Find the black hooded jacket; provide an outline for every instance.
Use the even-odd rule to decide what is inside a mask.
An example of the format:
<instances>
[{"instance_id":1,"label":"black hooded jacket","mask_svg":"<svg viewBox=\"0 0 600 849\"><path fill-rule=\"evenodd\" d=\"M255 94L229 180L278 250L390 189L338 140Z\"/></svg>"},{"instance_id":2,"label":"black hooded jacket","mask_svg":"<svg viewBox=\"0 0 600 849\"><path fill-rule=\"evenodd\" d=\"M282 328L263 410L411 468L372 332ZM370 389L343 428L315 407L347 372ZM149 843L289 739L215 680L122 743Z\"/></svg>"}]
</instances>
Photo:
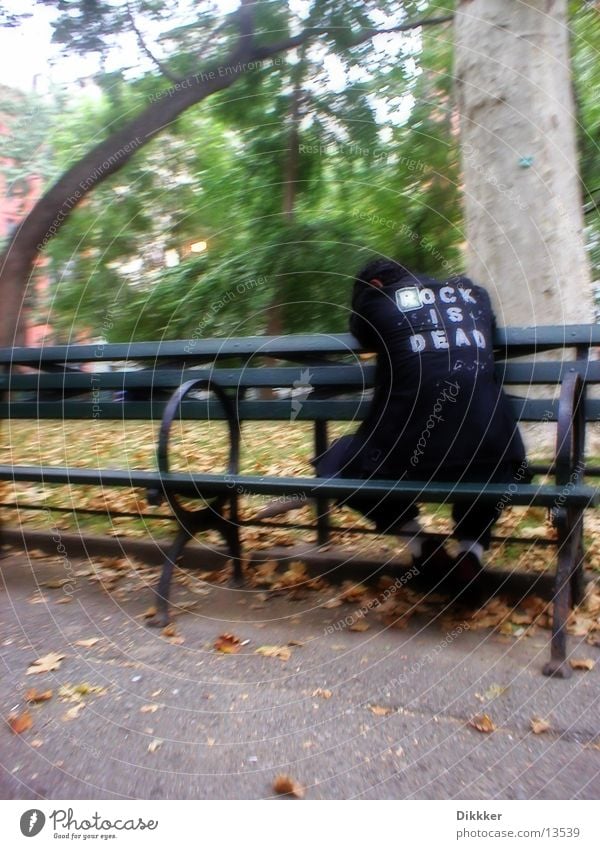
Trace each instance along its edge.
<instances>
[{"instance_id":1,"label":"black hooded jacket","mask_svg":"<svg viewBox=\"0 0 600 849\"><path fill-rule=\"evenodd\" d=\"M495 320L488 292L464 276L442 282L420 275L409 275L382 288L359 280L354 286L350 330L364 347L377 353L377 367L374 398L367 416L355 436L346 474L398 477L405 475L413 478L471 476L479 469L489 470L501 465L515 467L524 462L525 450L509 402L495 376L492 344Z\"/></svg>"}]
</instances>

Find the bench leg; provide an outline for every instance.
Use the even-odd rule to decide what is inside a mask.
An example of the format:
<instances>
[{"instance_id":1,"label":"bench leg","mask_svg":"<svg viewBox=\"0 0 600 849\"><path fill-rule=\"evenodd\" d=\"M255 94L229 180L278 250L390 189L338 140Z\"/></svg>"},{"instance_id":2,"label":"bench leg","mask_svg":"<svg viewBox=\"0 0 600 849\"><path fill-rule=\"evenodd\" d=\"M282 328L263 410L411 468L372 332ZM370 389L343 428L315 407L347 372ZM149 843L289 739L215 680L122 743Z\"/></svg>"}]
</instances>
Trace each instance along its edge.
<instances>
[{"instance_id":1,"label":"bench leg","mask_svg":"<svg viewBox=\"0 0 600 849\"><path fill-rule=\"evenodd\" d=\"M181 526L171 547L164 562L159 582L155 591L157 613L155 617L147 622L150 627L165 627L170 621L168 604L169 600L170 587L173 571L186 543L192 536L189 531Z\"/></svg>"},{"instance_id":2,"label":"bench leg","mask_svg":"<svg viewBox=\"0 0 600 849\"><path fill-rule=\"evenodd\" d=\"M233 588L242 588L245 584L242 566L242 549L239 532L239 526L232 522L225 521L220 530L226 541L233 568L233 575L228 584Z\"/></svg>"},{"instance_id":3,"label":"bench leg","mask_svg":"<svg viewBox=\"0 0 600 849\"><path fill-rule=\"evenodd\" d=\"M571 592L573 605L577 606L584 601L586 590L586 582L584 572L584 556L583 533L583 512L581 512L577 518L576 531L575 558L574 570L571 581Z\"/></svg>"},{"instance_id":4,"label":"bench leg","mask_svg":"<svg viewBox=\"0 0 600 849\"><path fill-rule=\"evenodd\" d=\"M550 661L543 668L543 675L562 678L569 678L572 674L572 670L567 660L567 622L571 608L571 586L576 566L576 559L578 555L578 541L576 537L576 524L566 521L559 529L559 542L558 561L555 582L552 637Z\"/></svg>"}]
</instances>

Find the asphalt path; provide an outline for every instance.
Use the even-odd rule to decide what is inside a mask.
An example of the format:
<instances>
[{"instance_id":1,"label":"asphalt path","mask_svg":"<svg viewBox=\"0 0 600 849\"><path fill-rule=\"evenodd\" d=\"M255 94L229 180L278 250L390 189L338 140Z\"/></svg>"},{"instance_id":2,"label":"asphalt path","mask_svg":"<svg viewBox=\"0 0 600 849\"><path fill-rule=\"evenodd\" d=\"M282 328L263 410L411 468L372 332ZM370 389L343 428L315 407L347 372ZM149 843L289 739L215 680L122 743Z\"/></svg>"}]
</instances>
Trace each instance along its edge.
<instances>
[{"instance_id":1,"label":"asphalt path","mask_svg":"<svg viewBox=\"0 0 600 849\"><path fill-rule=\"evenodd\" d=\"M541 630L521 639L461 626L461 616L414 616L404 629L390 627L370 614L368 631L351 630L358 604L328 606L339 590L329 586L317 592L277 594L198 583L176 587L175 601L187 608L176 617L173 637L147 627L144 614L150 603L146 575L129 574L110 593L94 577L97 564L92 559L75 561L75 591L66 604L61 563L13 552L1 559L1 711L4 719L29 713L31 727L15 734L5 721L0 729L0 798L9 799L263 799L275 796L274 781L281 773L302 787L306 799L597 799L600 792L600 649L571 636L572 655L596 660L595 670L575 672L570 680L547 679L540 673L548 651L549 632ZM55 670L27 675L31 663L52 653L64 656ZM214 648L218 637L229 632L241 641L238 653L226 654ZM486 714L496 729L488 734L468 724L474 717ZM27 704L27 688L53 692L47 701ZM550 727L537 735L530 726L533 718L545 719Z\"/></svg>"}]
</instances>

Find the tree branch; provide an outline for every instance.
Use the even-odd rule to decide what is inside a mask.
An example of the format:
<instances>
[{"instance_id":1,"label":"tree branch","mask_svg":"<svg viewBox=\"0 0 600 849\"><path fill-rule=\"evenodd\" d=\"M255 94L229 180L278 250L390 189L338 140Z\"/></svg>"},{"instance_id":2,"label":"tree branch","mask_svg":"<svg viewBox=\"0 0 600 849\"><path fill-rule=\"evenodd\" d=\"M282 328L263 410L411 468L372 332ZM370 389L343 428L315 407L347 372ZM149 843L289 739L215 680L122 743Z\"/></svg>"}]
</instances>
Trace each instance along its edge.
<instances>
[{"instance_id":1,"label":"tree branch","mask_svg":"<svg viewBox=\"0 0 600 849\"><path fill-rule=\"evenodd\" d=\"M400 24L390 28L366 30L358 34L347 46L352 47L357 46L380 34L390 34L408 31L425 26L439 25L454 20L453 14L432 18L427 18ZM267 58L273 55L296 47L315 37L332 34L330 28L307 28L297 35L281 41L259 48L255 52L255 58Z\"/></svg>"},{"instance_id":2,"label":"tree branch","mask_svg":"<svg viewBox=\"0 0 600 849\"><path fill-rule=\"evenodd\" d=\"M171 73L167 66L156 57L155 57L146 44L142 34L135 22L130 6L129 2L127 2L126 7L129 20L133 30L137 38L139 46L147 56L156 66L165 77L175 84L180 82L182 79Z\"/></svg>"}]
</instances>

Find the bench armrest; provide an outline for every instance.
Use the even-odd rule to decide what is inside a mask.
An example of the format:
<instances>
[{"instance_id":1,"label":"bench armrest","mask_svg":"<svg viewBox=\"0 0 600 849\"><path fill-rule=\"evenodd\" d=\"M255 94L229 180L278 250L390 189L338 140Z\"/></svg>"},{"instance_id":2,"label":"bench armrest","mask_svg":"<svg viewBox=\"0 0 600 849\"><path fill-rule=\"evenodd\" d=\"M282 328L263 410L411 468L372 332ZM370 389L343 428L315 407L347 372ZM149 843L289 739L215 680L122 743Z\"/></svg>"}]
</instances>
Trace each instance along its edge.
<instances>
[{"instance_id":1,"label":"bench armrest","mask_svg":"<svg viewBox=\"0 0 600 849\"><path fill-rule=\"evenodd\" d=\"M564 486L577 484L582 480L585 468L584 453L585 423L584 405L585 386L578 372L572 371L567 374L562 382L559 401L557 435L556 440L556 484Z\"/></svg>"},{"instance_id":2,"label":"bench armrest","mask_svg":"<svg viewBox=\"0 0 600 849\"><path fill-rule=\"evenodd\" d=\"M227 475L239 475L240 437L240 428L239 419L236 408L231 398L219 384L212 378L191 379L178 387L172 395L165 409L160 427L157 449L157 461L159 471L164 474L169 472L169 441L172 424L185 397L193 390L205 390L213 392L220 402L225 413L229 431L229 454L227 468ZM189 512L180 502L176 493L169 489L149 488L147 492L148 503L155 505L159 505L165 497L176 516L184 518ZM234 504L235 498L235 492L227 497L232 503L232 511L237 512Z\"/></svg>"}]
</instances>

